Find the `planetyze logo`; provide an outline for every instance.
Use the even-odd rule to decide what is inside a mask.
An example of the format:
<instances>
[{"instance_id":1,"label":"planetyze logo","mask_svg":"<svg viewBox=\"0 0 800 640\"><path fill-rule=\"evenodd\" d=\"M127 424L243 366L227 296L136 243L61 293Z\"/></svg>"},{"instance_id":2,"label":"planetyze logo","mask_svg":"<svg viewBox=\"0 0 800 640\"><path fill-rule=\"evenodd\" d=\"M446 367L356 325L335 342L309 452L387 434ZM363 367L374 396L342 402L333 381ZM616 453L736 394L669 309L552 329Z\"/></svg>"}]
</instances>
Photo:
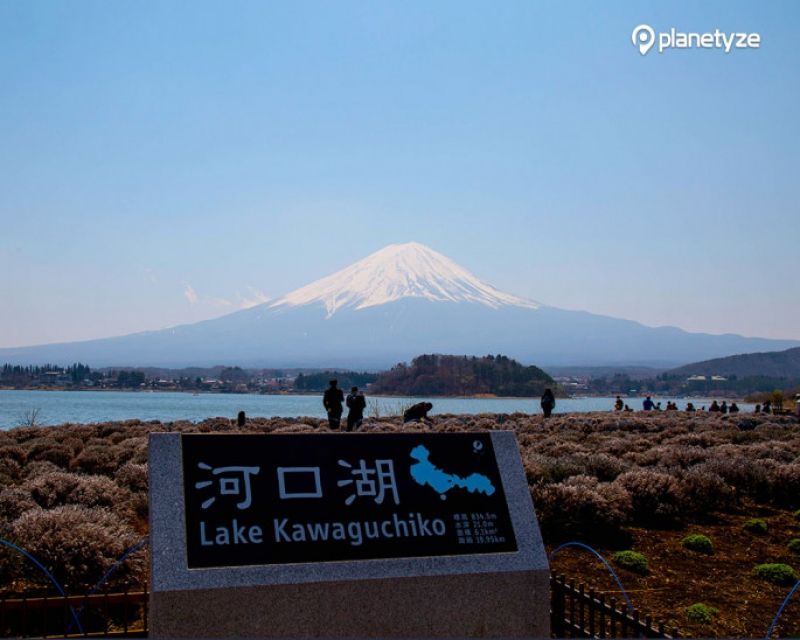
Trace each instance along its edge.
<instances>
[{"instance_id":1,"label":"planetyze logo","mask_svg":"<svg viewBox=\"0 0 800 640\"><path fill-rule=\"evenodd\" d=\"M634 28L631 34L631 41L643 57L655 46L659 55L669 49L721 49L728 55L735 49L759 49L761 44L761 37L759 33L733 32L724 32L717 29L711 32L686 32L680 31L673 27L666 31L656 32L650 25L640 24Z\"/></svg>"}]
</instances>

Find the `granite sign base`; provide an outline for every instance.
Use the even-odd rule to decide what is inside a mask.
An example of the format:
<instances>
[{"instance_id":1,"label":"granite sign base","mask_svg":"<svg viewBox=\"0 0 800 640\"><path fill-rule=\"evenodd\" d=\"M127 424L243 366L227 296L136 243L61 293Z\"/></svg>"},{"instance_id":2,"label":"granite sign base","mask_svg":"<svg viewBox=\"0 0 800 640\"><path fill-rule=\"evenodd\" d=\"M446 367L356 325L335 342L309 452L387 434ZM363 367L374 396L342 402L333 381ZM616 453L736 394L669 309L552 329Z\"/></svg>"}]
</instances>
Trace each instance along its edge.
<instances>
[{"instance_id":1,"label":"granite sign base","mask_svg":"<svg viewBox=\"0 0 800 640\"><path fill-rule=\"evenodd\" d=\"M414 491L433 491L437 473L444 470L468 489L439 490L433 505L474 504L477 514L498 512L497 524L507 517L509 529L498 528L494 537L485 537L485 549L446 553L411 556L318 561L283 560L273 554L289 544L269 537L279 538L276 518L271 531L260 518L277 515L258 501L271 485L253 483L248 522L262 523L257 542L274 546L248 566L232 555L238 566L220 566L217 556L190 554L188 537L195 536L204 544L212 542L209 516L201 515L206 526L202 533L186 506L211 494L211 483L184 474L194 466L221 477L216 506L229 499L235 484L221 481L228 469L252 469L259 441L247 438L290 438L294 435L242 436L242 459L231 462L249 467L214 466L227 463L230 449L221 435L202 435L224 452L224 460L212 460L212 455L175 432L150 435L150 527L151 563L150 636L158 638L200 637L329 638L549 638L549 568L514 434L510 432L476 433L470 441L441 434L442 441L405 433L392 472L397 474L397 493L403 506L430 517L432 507L422 499L413 504ZM334 513L350 514L335 493L337 486L351 487L340 479L324 480L330 469L351 472L337 463L338 452L331 468L313 459L308 464L319 464L317 488L300 487L304 495L334 494ZM363 447L384 434L319 434L313 447L303 440L298 452L335 450L342 442ZM463 515L450 513L442 539L461 545L468 525L483 536L494 523L462 524ZM248 472L255 482L273 481L272 467L262 462L258 472ZM444 452L465 450L464 442L472 453L448 459ZM464 476L459 460L465 469L474 462L480 472ZM271 451L284 447L289 440L270 440ZM414 451L416 469L409 474L408 451ZM501 551L485 552L491 544L505 544ZM190 445L202 454L199 463L192 457ZM376 452L390 440L376 440ZM219 510L220 521L227 521L228 513ZM306 501L286 501L291 508ZM422 446L431 457L417 455ZM488 483L495 486L491 493L484 490ZM292 473L310 468L293 466ZM237 519L240 528L246 516Z\"/></svg>"},{"instance_id":2,"label":"granite sign base","mask_svg":"<svg viewBox=\"0 0 800 640\"><path fill-rule=\"evenodd\" d=\"M548 573L528 572L421 577L355 581L349 580L320 583L153 593L151 608L151 637L375 638L547 638L550 634Z\"/></svg>"}]
</instances>

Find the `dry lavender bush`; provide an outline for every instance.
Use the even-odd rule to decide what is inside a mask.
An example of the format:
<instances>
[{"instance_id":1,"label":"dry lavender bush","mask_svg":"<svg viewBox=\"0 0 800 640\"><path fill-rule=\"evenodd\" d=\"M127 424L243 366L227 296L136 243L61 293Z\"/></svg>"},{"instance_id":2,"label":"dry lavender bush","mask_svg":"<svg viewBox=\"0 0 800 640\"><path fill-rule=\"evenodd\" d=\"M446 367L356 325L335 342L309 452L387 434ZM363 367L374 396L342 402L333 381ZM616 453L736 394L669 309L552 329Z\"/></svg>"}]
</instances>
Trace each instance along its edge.
<instances>
[{"instance_id":1,"label":"dry lavender bush","mask_svg":"<svg viewBox=\"0 0 800 640\"><path fill-rule=\"evenodd\" d=\"M433 429L440 432L509 429L517 433L527 478L546 540L553 542L565 538L621 540L626 526L673 527L739 508L750 501L794 509L800 507L800 426L795 418L768 416L722 416L668 412L655 414L572 414L548 419L524 414L435 417ZM72 593L92 586L124 551L147 534L147 435L152 431L282 433L327 431L325 421L309 418L251 419L243 430L221 417L197 423L128 422L15 429L0 433L0 535L35 554ZM42 578L15 554L0 550L0 588L11 589L42 583ZM142 583L146 569L145 554L134 554L114 577L111 587ZM364 432L429 430L423 425L402 425L398 417L367 421Z\"/></svg>"}]
</instances>

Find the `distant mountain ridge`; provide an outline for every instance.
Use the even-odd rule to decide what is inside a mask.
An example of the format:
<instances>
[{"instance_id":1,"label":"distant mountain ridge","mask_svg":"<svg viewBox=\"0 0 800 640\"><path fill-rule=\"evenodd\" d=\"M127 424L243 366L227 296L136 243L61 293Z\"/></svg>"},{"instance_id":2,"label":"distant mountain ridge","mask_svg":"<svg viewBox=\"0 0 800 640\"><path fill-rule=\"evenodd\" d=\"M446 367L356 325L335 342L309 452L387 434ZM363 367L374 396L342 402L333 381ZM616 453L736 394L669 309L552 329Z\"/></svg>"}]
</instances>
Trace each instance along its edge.
<instances>
[{"instance_id":1,"label":"distant mountain ridge","mask_svg":"<svg viewBox=\"0 0 800 640\"><path fill-rule=\"evenodd\" d=\"M672 370L668 373L690 376L695 375L709 376L713 375L745 377L754 376L788 379L800 379L800 346L782 351L740 354L693 363Z\"/></svg>"},{"instance_id":2,"label":"distant mountain ridge","mask_svg":"<svg viewBox=\"0 0 800 640\"><path fill-rule=\"evenodd\" d=\"M276 300L207 321L101 340L0 349L0 363L29 364L84 362L96 367L160 366L174 368L193 366L236 365L248 367L383 369L421 353L506 354L523 363L544 366L590 365L675 367L693 361L755 351L772 351L800 346L800 341L692 333L673 327L649 327L636 322L584 312L559 309L498 290L448 258L417 242L389 246L331 275L296 290Z\"/></svg>"}]
</instances>

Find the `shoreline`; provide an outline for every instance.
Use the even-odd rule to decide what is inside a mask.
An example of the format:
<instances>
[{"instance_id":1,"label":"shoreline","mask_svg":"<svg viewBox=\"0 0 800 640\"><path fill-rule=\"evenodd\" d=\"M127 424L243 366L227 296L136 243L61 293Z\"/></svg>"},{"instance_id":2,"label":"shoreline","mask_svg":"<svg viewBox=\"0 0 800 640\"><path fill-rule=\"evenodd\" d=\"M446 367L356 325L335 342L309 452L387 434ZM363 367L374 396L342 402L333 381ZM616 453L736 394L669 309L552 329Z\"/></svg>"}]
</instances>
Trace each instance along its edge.
<instances>
[{"instance_id":1,"label":"shoreline","mask_svg":"<svg viewBox=\"0 0 800 640\"><path fill-rule=\"evenodd\" d=\"M558 429L561 424L575 425L577 420L589 420L593 430L606 428L610 425L617 425L620 420L644 421L666 428L687 422L697 424L716 424L736 427L741 418L767 422L773 420L789 426L800 425L800 417L792 412L780 414L724 414L706 411L687 412L683 411L649 411L639 410L631 412L609 410L557 412L545 419L542 413L528 413L524 412L471 414L446 412L430 415L427 422L403 423L401 415L384 415L376 417L365 417L361 428L352 433L370 433L386 427L436 432L439 426L454 423L474 423L479 429L495 430L497 424L513 424L532 421L540 425ZM173 420L132 417L84 422L68 422L49 424L23 425L5 428L0 427L0 438L17 428L52 429L111 426L120 427L147 427L172 425L180 430L187 429L191 430L210 425L222 426L224 430L243 431L258 430L265 425L282 424L289 426L299 425L332 434L346 433L343 429L329 429L327 418L313 415L281 416L247 416L245 426L238 428L235 416L211 415L198 419L178 418Z\"/></svg>"},{"instance_id":2,"label":"shoreline","mask_svg":"<svg viewBox=\"0 0 800 640\"><path fill-rule=\"evenodd\" d=\"M474 414L445 412L431 415L426 423L403 423L401 415L384 415L377 417L366 417L361 428L357 429L352 433L370 433L392 424L398 428L415 427L427 431L437 432L439 425L443 424L479 421L485 429L487 419L494 425L512 424L522 420L531 420L542 427L567 423L574 425L576 420L606 423L625 421L671 422L696 421L703 423L715 421L720 427L738 427L738 420L745 419L745 424L754 418L761 422L772 419L788 425L800 424L800 416L791 412L780 414L756 414L748 412L725 414L706 411L649 411L639 410L631 412L609 410L557 412L549 418L544 418L542 413L512 412L508 413L486 413ZM20 424L6 427L0 425L0 435L19 429L67 429L73 427L112 427L164 426L168 432L178 425L180 430L200 428L212 425L224 431L241 429L245 431L276 422L313 428L316 432L332 434L345 434L344 429L329 429L327 418L313 415L281 416L247 416L245 427L237 427L236 417L209 415L201 418L151 419L139 417L119 418L86 422L69 421L50 424L40 423L29 425Z\"/></svg>"},{"instance_id":3,"label":"shoreline","mask_svg":"<svg viewBox=\"0 0 800 640\"><path fill-rule=\"evenodd\" d=\"M99 388L90 387L72 388L14 387L0 386L0 391L55 392L86 392L109 393L113 392L131 394L172 393L190 395L258 396L279 397L321 397L325 390L306 392L293 391L277 392L229 391L166 389L145 389ZM414 396L386 393L367 394L367 398L389 398L393 399L422 398L465 400L511 400L539 402L540 398L532 396L502 396L494 394L446 395L437 395L433 394ZM697 395L655 394L652 393L634 396L619 396L624 400L642 400L648 396L655 399L666 398L690 401L694 399L716 399L748 404L755 404L740 396L712 395ZM556 396L556 400L574 400L616 397L615 395L597 394L581 394L579 395Z\"/></svg>"}]
</instances>

